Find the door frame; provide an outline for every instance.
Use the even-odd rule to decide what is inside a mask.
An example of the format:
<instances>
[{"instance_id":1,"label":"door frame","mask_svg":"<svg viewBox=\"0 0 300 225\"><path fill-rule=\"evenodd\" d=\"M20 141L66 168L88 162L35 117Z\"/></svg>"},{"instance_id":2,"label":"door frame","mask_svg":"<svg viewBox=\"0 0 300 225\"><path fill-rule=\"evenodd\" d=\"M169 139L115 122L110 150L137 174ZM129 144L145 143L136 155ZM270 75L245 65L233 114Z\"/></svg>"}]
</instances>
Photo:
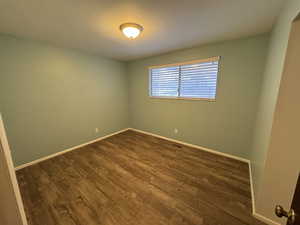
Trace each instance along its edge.
<instances>
[{"instance_id":1,"label":"door frame","mask_svg":"<svg viewBox=\"0 0 300 225\"><path fill-rule=\"evenodd\" d=\"M0 115L0 143L2 146L3 151L9 174L9 176L11 180L17 204L22 222L23 225L28 225L25 212L24 207L19 188L18 182L16 176L14 165L12 160L11 153L6 134L4 124L3 122L1 112Z\"/></svg>"}]
</instances>

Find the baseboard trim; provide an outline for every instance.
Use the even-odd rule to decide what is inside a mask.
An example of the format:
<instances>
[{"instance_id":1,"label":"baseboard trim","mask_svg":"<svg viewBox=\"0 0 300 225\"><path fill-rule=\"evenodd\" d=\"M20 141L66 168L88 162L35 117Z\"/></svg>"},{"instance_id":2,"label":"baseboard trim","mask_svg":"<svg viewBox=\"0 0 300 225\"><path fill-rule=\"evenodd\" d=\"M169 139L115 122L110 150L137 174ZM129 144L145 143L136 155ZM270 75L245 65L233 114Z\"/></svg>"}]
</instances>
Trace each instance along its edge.
<instances>
[{"instance_id":1,"label":"baseboard trim","mask_svg":"<svg viewBox=\"0 0 300 225\"><path fill-rule=\"evenodd\" d=\"M283 225L281 224L276 222L268 218L263 216L260 214L255 212L254 214L253 212L253 216L257 219L269 225Z\"/></svg>"},{"instance_id":2,"label":"baseboard trim","mask_svg":"<svg viewBox=\"0 0 300 225\"><path fill-rule=\"evenodd\" d=\"M115 135L126 131L130 129L131 128L125 128L125 129L109 134L98 138L88 142L75 146L72 147L67 149L50 155L30 162L28 163L26 163L16 167L15 168L16 171L22 169L26 167L31 166L38 163L46 160L66 153L80 148L85 146L99 141Z\"/></svg>"},{"instance_id":3,"label":"baseboard trim","mask_svg":"<svg viewBox=\"0 0 300 225\"><path fill-rule=\"evenodd\" d=\"M150 132L148 132L133 128L129 128L129 130L132 130L141 133L149 135L163 139L174 142L180 144L190 147L191 147L208 152L218 155L226 157L240 161L247 163L251 162L250 161L250 160L240 157L231 155L226 153L222 153L222 152L204 147L197 145L192 144L174 139L165 137L160 135L155 134Z\"/></svg>"},{"instance_id":4,"label":"baseboard trim","mask_svg":"<svg viewBox=\"0 0 300 225\"><path fill-rule=\"evenodd\" d=\"M252 207L252 214L254 215L256 211L255 205L255 201L254 188L252 173L251 161L250 163L250 160L248 164L249 168L249 172L250 186L251 191Z\"/></svg>"}]
</instances>

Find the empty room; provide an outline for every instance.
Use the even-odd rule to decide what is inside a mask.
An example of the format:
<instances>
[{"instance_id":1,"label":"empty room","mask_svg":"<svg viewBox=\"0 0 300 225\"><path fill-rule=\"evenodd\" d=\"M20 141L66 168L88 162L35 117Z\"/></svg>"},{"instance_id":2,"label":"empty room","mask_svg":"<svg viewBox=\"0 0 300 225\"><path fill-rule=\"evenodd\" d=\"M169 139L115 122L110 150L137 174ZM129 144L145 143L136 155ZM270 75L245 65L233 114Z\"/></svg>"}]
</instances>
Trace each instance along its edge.
<instances>
[{"instance_id":1,"label":"empty room","mask_svg":"<svg viewBox=\"0 0 300 225\"><path fill-rule=\"evenodd\" d=\"M300 138L300 87L300 0L189 0L183 1L109 0L0 0L0 225L296 225L300 225L300 154L298 142Z\"/></svg>"}]
</instances>

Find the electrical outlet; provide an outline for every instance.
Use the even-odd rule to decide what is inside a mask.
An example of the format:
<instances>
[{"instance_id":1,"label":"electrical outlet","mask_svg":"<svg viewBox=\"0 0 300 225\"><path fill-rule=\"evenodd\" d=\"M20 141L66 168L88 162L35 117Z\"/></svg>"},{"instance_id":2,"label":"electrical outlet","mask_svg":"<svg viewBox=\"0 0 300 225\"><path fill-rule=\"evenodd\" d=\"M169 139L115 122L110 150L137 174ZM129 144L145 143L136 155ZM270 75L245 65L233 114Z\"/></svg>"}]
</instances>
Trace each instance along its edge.
<instances>
[{"instance_id":1,"label":"electrical outlet","mask_svg":"<svg viewBox=\"0 0 300 225\"><path fill-rule=\"evenodd\" d=\"M176 134L178 133L178 129L176 127L174 130L175 135Z\"/></svg>"},{"instance_id":2,"label":"electrical outlet","mask_svg":"<svg viewBox=\"0 0 300 225\"><path fill-rule=\"evenodd\" d=\"M99 128L95 128L95 133L98 133L99 132Z\"/></svg>"}]
</instances>

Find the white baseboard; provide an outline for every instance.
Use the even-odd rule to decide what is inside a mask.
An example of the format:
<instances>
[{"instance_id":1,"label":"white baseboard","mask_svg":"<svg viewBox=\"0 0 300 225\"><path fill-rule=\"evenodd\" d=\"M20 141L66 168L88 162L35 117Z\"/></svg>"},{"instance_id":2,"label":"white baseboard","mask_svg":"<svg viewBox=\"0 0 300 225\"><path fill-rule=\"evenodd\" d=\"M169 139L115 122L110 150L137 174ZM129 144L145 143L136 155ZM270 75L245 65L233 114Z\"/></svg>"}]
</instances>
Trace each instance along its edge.
<instances>
[{"instance_id":1,"label":"white baseboard","mask_svg":"<svg viewBox=\"0 0 300 225\"><path fill-rule=\"evenodd\" d=\"M254 214L253 212L253 216L257 219L269 225L281 225L281 224L274 221L268 218L263 216L260 214L255 212Z\"/></svg>"},{"instance_id":2,"label":"white baseboard","mask_svg":"<svg viewBox=\"0 0 300 225\"><path fill-rule=\"evenodd\" d=\"M200 146L184 142L176 140L177 139L168 138L163 136L148 132L133 128L129 128L129 130L131 130L145 134L149 135L163 139L170 141L187 146L202 150L208 152L218 155L219 155L230 158L241 161L247 163L251 162L250 161L250 160L240 157L231 155L226 153L223 153L219 151L215 150Z\"/></svg>"},{"instance_id":3,"label":"white baseboard","mask_svg":"<svg viewBox=\"0 0 300 225\"><path fill-rule=\"evenodd\" d=\"M24 168L38 163L54 157L61 155L66 153L80 148L85 146L96 142L107 138L112 136L126 131L130 129L129 128L125 128L125 129L109 134L99 138L93 140L76 146L74 146L65 150L52 154L48 156L44 157L41 158L28 163L23 164L19 166L15 167L15 170L19 170Z\"/></svg>"},{"instance_id":4,"label":"white baseboard","mask_svg":"<svg viewBox=\"0 0 300 225\"><path fill-rule=\"evenodd\" d=\"M252 207L252 214L254 215L256 211L255 205L255 201L254 188L252 173L251 163L250 160L248 164L249 168L249 172L250 186L251 191Z\"/></svg>"}]
</instances>

